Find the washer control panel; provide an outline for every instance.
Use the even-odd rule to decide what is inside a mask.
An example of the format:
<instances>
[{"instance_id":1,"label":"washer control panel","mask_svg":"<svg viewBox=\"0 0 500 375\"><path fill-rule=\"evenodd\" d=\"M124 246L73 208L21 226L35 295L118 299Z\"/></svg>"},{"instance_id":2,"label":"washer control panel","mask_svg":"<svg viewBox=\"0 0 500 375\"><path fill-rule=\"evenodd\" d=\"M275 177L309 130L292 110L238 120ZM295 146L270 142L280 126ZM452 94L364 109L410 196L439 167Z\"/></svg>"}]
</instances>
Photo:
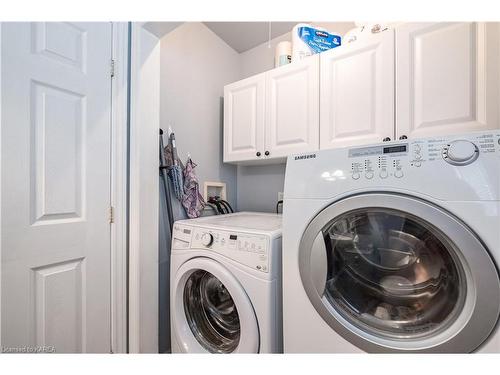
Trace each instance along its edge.
<instances>
[{"instance_id":1,"label":"washer control panel","mask_svg":"<svg viewBox=\"0 0 500 375\"><path fill-rule=\"evenodd\" d=\"M409 144L405 142L399 144L374 146L355 148L349 150L349 159L352 159L351 164L351 178L354 180L364 179L371 180L375 178L386 179L390 177L401 178L404 176L404 168L403 170L404 161L407 157L409 148Z\"/></svg>"},{"instance_id":2,"label":"washer control panel","mask_svg":"<svg viewBox=\"0 0 500 375\"><path fill-rule=\"evenodd\" d=\"M248 233L234 232L197 227L193 227L175 224L173 231L173 248L178 250L185 249L190 249L197 250L204 249L221 254L235 261L248 266L265 273L269 272L269 252L270 240L268 236Z\"/></svg>"},{"instance_id":3,"label":"washer control panel","mask_svg":"<svg viewBox=\"0 0 500 375\"><path fill-rule=\"evenodd\" d=\"M492 154L500 155L500 132L472 134L461 137L439 137L423 139L407 140L399 143L393 142L381 145L353 148L348 150L348 158L350 162L350 176L352 180L369 180L402 179L410 169L426 167L438 163L445 163L455 167L459 167L469 165L475 162L481 154L488 156Z\"/></svg>"}]
</instances>

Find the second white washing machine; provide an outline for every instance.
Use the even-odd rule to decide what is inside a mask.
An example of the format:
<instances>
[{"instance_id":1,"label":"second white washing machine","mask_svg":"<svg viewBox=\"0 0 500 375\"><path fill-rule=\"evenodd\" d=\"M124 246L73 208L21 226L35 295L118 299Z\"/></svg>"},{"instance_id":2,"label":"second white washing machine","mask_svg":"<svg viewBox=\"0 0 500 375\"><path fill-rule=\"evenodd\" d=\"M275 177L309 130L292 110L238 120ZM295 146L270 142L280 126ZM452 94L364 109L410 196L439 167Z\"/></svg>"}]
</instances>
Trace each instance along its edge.
<instances>
[{"instance_id":1,"label":"second white washing machine","mask_svg":"<svg viewBox=\"0 0 500 375\"><path fill-rule=\"evenodd\" d=\"M287 254L283 261L284 305L284 352L400 352L404 353L427 352L437 353L500 352L500 280L497 266L500 262L500 131L492 131L451 136L404 140L350 148L327 150L289 157L286 171L283 239Z\"/></svg>"},{"instance_id":2,"label":"second white washing machine","mask_svg":"<svg viewBox=\"0 0 500 375\"><path fill-rule=\"evenodd\" d=\"M281 246L282 221L281 215L261 213L243 212L234 214L205 217L197 219L177 221L174 225L172 244L171 267L171 337L173 353L279 353L283 351L282 340Z\"/></svg>"}]
</instances>

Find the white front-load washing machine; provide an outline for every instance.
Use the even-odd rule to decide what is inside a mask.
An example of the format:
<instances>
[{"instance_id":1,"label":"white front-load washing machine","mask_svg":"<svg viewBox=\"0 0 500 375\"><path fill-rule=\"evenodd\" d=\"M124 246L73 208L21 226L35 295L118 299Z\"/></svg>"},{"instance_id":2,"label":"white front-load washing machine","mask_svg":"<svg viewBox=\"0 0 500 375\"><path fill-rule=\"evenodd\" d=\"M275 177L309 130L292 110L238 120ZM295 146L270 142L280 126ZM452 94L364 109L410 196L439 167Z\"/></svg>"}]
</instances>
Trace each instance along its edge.
<instances>
[{"instance_id":1,"label":"white front-load washing machine","mask_svg":"<svg viewBox=\"0 0 500 375\"><path fill-rule=\"evenodd\" d=\"M282 222L281 215L261 213L243 212L233 214L205 217L189 220L182 220L175 222L173 230L171 260L171 340L173 353L280 353L283 349L282 341L281 244Z\"/></svg>"},{"instance_id":2,"label":"white front-load washing machine","mask_svg":"<svg viewBox=\"0 0 500 375\"><path fill-rule=\"evenodd\" d=\"M500 352L500 334L498 328L500 305L500 286L498 268L500 261L500 130L482 133L397 141L359 147L327 150L289 157L286 168L283 232L283 245L287 255L283 258L284 332L284 352Z\"/></svg>"}]
</instances>

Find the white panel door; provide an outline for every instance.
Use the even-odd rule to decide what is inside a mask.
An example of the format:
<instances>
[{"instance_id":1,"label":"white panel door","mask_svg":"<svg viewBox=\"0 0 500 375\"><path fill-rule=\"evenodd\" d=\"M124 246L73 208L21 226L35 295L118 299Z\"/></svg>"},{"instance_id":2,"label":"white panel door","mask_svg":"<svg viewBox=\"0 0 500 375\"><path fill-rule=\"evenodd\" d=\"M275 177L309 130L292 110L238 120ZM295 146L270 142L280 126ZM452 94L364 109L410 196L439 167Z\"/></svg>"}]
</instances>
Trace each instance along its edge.
<instances>
[{"instance_id":1,"label":"white panel door","mask_svg":"<svg viewBox=\"0 0 500 375\"><path fill-rule=\"evenodd\" d=\"M266 83L266 115L265 156L271 158L285 157L293 153L297 153L318 150L319 146L319 54L267 72Z\"/></svg>"},{"instance_id":2,"label":"white panel door","mask_svg":"<svg viewBox=\"0 0 500 375\"><path fill-rule=\"evenodd\" d=\"M397 46L396 70L397 94L397 117L396 121L398 134L413 137L424 137L498 128L499 82L499 32L497 23L409 23L398 27L396 32Z\"/></svg>"},{"instance_id":3,"label":"white panel door","mask_svg":"<svg viewBox=\"0 0 500 375\"><path fill-rule=\"evenodd\" d=\"M110 352L110 226L109 221L110 191L111 23L2 23L1 124L2 128L1 163L1 214L2 250L1 341L3 347L52 347L57 352Z\"/></svg>"},{"instance_id":4,"label":"white panel door","mask_svg":"<svg viewBox=\"0 0 500 375\"><path fill-rule=\"evenodd\" d=\"M224 87L224 162L233 162L240 161L257 160L263 157L264 151L264 138L265 74L263 73L231 84Z\"/></svg>"},{"instance_id":5,"label":"white panel door","mask_svg":"<svg viewBox=\"0 0 500 375\"><path fill-rule=\"evenodd\" d=\"M394 32L390 30L334 49L321 54L320 91L321 95L320 126L320 148L324 149L380 142L385 138L394 138Z\"/></svg>"}]
</instances>

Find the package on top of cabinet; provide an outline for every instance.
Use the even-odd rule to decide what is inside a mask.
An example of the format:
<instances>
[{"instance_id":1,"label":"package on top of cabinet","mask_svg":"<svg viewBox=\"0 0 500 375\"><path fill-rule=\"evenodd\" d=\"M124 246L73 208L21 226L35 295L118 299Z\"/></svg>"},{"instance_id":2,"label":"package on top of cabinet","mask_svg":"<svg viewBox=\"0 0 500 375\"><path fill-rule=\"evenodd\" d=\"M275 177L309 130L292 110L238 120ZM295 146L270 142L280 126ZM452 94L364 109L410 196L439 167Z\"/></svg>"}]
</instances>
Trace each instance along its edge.
<instances>
[{"instance_id":1,"label":"package on top of cabinet","mask_svg":"<svg viewBox=\"0 0 500 375\"><path fill-rule=\"evenodd\" d=\"M313 26L309 24L299 23L293 28L292 35L292 42L293 46L292 53L292 62L301 60L303 58L327 50L337 47L341 45L341 36L336 33L332 33L323 28Z\"/></svg>"}]
</instances>

